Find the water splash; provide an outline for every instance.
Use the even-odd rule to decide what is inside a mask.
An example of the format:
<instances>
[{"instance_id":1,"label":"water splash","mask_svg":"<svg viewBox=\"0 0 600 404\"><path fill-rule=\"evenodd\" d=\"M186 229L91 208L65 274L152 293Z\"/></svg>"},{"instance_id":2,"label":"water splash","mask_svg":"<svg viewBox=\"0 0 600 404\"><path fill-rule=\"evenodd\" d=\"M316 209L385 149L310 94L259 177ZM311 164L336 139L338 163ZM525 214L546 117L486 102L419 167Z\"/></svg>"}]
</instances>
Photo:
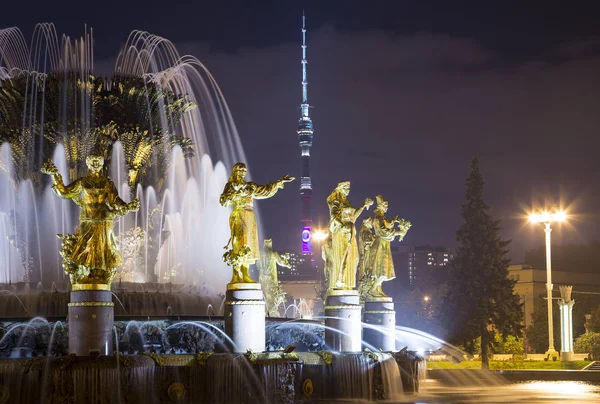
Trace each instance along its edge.
<instances>
[{"instance_id":1,"label":"water splash","mask_svg":"<svg viewBox=\"0 0 600 404\"><path fill-rule=\"evenodd\" d=\"M208 294L223 290L228 280L228 269L221 259L221 247L227 242L228 212L218 204L218 196L227 180L227 169L236 162L246 160L238 133L223 95L212 75L201 62L190 56L181 56L169 40L141 31L133 31L119 54L114 69L115 77L140 77L148 88L154 86L185 96L199 107L184 114L174 134L192 140L196 148L193 158L185 158L181 149L176 147L148 167L148 178L156 180L139 185L130 196L123 147L117 142L112 150L110 170L124 200L140 197L142 207L137 214L121 218L115 227L122 247L129 230L138 226L143 232L143 251L139 260L135 260L128 269L132 282L155 281L206 286ZM29 137L23 148L25 157L20 160L17 151L4 144L0 151L0 186L10 191L0 196L0 283L27 281L53 282L66 280L61 267L58 252L60 245L54 234L72 232L76 223L77 211L71 204L56 197L38 173L42 163L51 155L64 178L72 179L85 173L85 167L67 165L65 154L73 153L62 143L55 147L43 136ZM23 101L20 129L23 133L33 133L44 127L46 118L37 106L46 93L33 90L45 87L49 73L73 74L84 84L94 72L92 29L76 40L58 33L53 24L45 23L35 26L30 48L19 28L0 29L0 79L7 83L17 78L24 78L31 89ZM85 141L94 127L90 97L76 96L83 101L74 109L70 108L69 91L65 91L56 107L64 116L58 125L78 133ZM151 131L163 128L169 123L169 99L162 99L159 120L151 123ZM158 181L160 166L171 167L166 179ZM105 86L115 85L115 81L105 80Z\"/></svg>"}]
</instances>

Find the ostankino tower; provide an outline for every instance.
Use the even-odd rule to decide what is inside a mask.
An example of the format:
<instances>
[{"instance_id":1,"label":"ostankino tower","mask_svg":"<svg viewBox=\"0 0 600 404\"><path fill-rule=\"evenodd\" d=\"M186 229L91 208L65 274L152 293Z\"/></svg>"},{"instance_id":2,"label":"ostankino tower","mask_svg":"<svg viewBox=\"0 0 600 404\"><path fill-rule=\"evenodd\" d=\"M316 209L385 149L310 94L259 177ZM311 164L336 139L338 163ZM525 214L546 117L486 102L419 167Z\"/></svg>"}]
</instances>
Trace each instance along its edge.
<instances>
[{"instance_id":1,"label":"ostankino tower","mask_svg":"<svg viewBox=\"0 0 600 404\"><path fill-rule=\"evenodd\" d=\"M302 92L301 117L299 120L297 133L301 151L302 168L300 186L300 195L302 203L302 251L302 255L307 256L312 255L312 221L311 210L312 184L310 174L310 149L312 145L313 133L313 123L309 115L309 107L307 93L307 71L306 48L306 40L305 17L303 13L302 22Z\"/></svg>"}]
</instances>

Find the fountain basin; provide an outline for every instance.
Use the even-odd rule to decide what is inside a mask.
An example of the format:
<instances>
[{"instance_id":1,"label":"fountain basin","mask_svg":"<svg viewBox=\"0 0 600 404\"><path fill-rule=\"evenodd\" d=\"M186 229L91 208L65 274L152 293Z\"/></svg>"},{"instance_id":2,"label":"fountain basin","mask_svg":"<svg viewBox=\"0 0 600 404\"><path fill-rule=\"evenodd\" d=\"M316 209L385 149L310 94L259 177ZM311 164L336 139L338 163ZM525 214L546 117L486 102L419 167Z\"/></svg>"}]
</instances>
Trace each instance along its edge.
<instances>
[{"instance_id":1,"label":"fountain basin","mask_svg":"<svg viewBox=\"0 0 600 404\"><path fill-rule=\"evenodd\" d=\"M169 355L153 354L105 357L81 357L71 356L59 358L5 359L0 361L0 375L1 392L8 400L3 402L38 403L46 396L48 403L81 402L120 402L227 403L250 403L263 402L278 403L315 402L336 399L386 400L402 398L401 370L392 354L378 353L338 354L324 351L317 353L293 353L275 352L255 353L250 351L245 354L201 352L195 355Z\"/></svg>"}]
</instances>

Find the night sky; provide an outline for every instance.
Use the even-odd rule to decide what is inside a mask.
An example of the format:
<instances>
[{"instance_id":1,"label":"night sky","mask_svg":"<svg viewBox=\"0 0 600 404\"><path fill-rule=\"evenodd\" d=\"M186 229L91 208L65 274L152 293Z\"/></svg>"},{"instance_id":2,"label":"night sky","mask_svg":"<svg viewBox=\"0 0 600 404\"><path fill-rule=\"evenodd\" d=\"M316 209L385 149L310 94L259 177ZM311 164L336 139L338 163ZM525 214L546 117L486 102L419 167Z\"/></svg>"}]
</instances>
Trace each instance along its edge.
<instances>
[{"instance_id":1,"label":"night sky","mask_svg":"<svg viewBox=\"0 0 600 404\"><path fill-rule=\"evenodd\" d=\"M254 181L265 184L287 173L300 177L300 153L296 133L301 97L301 9L307 14L309 100L315 131L312 153L315 222L326 225L328 215L325 199L339 180L351 180L350 200L358 207L366 197L381 193L389 202L389 216L399 215L414 222L404 244L454 246L471 158L478 154L486 183L485 196L494 216L503 220L503 237L513 240L510 254L514 262L522 262L525 250L542 245L544 232L525 223L522 216L529 207L560 204L576 215L569 226L553 230L556 243L581 243L600 238L600 165L598 159L600 120L600 8L591 1L563 2L515 2L337 1L243 1L186 2L149 0L145 1L61 2L13 2L0 6L0 27L18 26L29 39L37 22L55 22L58 31L73 37L83 35L85 23L94 30L96 65L110 65L132 29L145 30L172 40L182 54L197 56L209 69L223 90L241 137ZM299 235L295 231L300 219L299 182L292 183L272 199L259 202L267 236L273 237L275 249L299 250Z\"/></svg>"}]
</instances>

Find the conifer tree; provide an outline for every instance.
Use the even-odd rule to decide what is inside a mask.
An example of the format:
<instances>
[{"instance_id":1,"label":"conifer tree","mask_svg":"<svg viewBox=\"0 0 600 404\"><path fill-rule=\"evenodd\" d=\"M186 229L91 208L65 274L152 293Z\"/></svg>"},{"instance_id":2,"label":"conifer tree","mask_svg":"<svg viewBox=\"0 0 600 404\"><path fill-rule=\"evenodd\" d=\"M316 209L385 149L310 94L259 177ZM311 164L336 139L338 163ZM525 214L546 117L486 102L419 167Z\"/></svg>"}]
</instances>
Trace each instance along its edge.
<instances>
[{"instance_id":1,"label":"conifer tree","mask_svg":"<svg viewBox=\"0 0 600 404\"><path fill-rule=\"evenodd\" d=\"M449 268L447 304L449 311L445 313L451 342L464 346L467 351L471 353L475 350L475 340L481 336L481 348L482 368L488 368L490 355L496 331L505 338L509 335L520 336L522 329L522 310L519 296L513 292L514 281L509 279L507 268L510 261L507 256L507 247L510 242L501 239L499 233L501 228L500 221L493 218L489 212L490 207L483 201L483 190L484 182L480 172L478 159L474 158L471 164L471 170L466 183L466 201L461 210L463 222L456 234L458 245L454 257Z\"/></svg>"}]
</instances>

